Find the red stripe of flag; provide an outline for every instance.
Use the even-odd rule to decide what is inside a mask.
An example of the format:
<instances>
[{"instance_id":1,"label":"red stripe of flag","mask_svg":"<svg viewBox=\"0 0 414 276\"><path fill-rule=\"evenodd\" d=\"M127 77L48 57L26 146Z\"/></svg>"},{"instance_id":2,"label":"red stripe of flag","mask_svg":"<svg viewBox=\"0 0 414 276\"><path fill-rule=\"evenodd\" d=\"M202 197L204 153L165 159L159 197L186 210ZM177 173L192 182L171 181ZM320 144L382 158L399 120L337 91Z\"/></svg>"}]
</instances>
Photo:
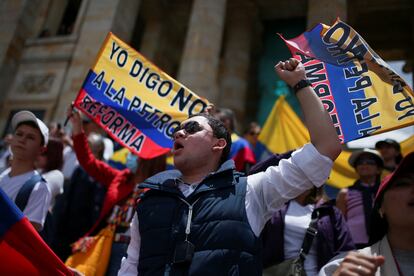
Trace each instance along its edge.
<instances>
[{"instance_id":1,"label":"red stripe of flag","mask_svg":"<svg viewBox=\"0 0 414 276\"><path fill-rule=\"evenodd\" d=\"M74 275L46 244L28 220L1 189L0 190L0 252L0 274L3 275Z\"/></svg>"}]
</instances>

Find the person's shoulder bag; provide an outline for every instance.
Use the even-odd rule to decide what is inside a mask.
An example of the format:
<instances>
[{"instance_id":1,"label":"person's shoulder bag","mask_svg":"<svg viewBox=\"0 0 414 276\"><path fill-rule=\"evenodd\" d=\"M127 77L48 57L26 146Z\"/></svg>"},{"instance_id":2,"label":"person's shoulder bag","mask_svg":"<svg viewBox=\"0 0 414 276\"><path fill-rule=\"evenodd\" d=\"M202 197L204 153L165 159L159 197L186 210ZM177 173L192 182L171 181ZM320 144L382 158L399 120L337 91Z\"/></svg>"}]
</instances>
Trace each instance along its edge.
<instances>
[{"instance_id":1,"label":"person's shoulder bag","mask_svg":"<svg viewBox=\"0 0 414 276\"><path fill-rule=\"evenodd\" d=\"M314 210L311 217L311 221L307 229L302 245L300 252L298 257L291 259L286 260L278 264L272 266L264 270L263 273L264 276L275 276L279 275L294 276L307 276L304 267L304 263L307 254L308 254L315 236L316 236L317 232L317 224L319 217L319 212L316 210Z\"/></svg>"}]
</instances>

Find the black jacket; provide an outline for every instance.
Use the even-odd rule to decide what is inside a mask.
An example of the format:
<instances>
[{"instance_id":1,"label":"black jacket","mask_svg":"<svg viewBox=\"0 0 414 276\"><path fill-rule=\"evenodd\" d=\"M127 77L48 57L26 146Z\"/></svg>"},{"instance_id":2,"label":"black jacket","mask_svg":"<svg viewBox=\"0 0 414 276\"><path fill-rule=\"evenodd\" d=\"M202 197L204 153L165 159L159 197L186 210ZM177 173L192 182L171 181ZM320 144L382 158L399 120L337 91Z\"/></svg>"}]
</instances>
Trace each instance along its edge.
<instances>
[{"instance_id":1,"label":"black jacket","mask_svg":"<svg viewBox=\"0 0 414 276\"><path fill-rule=\"evenodd\" d=\"M139 186L143 188L150 188L142 196L137 206L137 210L141 240L140 255L138 270L140 275L210 275L261 275L260 242L253 232L247 219L245 204L247 180L234 170L234 164L231 160L224 163L218 171L207 176L187 199L178 188L181 174L177 171L167 171L152 177ZM186 229L190 205L193 206L190 233L186 239L194 245L194 253L191 259L185 262L177 263L185 254ZM183 250L175 255L173 251L178 251Z\"/></svg>"}]
</instances>

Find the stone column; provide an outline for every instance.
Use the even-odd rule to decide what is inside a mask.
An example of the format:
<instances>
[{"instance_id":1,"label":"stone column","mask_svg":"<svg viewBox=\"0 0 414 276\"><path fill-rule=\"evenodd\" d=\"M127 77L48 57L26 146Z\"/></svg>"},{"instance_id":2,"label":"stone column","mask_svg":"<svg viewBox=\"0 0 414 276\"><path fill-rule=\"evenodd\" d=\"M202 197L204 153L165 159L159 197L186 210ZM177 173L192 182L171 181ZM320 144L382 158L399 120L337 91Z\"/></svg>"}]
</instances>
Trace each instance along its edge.
<instances>
[{"instance_id":1,"label":"stone column","mask_svg":"<svg viewBox=\"0 0 414 276\"><path fill-rule=\"evenodd\" d=\"M146 58L154 62L155 62L155 58L159 43L161 39L162 27L162 22L159 20L151 19L147 21L146 20L146 24L141 44L140 51Z\"/></svg>"},{"instance_id":2,"label":"stone column","mask_svg":"<svg viewBox=\"0 0 414 276\"><path fill-rule=\"evenodd\" d=\"M183 54L178 75L178 79L191 90L201 96L207 98L209 101L216 102L218 93L217 84L217 72L225 19L226 5L226 0L194 0Z\"/></svg>"},{"instance_id":3,"label":"stone column","mask_svg":"<svg viewBox=\"0 0 414 276\"><path fill-rule=\"evenodd\" d=\"M248 0L246 1L235 1L231 5L229 2L229 11L226 23L226 31L224 55L222 62L220 76L220 88L219 101L216 103L221 107L231 108L235 113L240 123L244 120L247 91L249 82L249 73L252 45L252 40L254 21L257 12L256 7Z\"/></svg>"},{"instance_id":4,"label":"stone column","mask_svg":"<svg viewBox=\"0 0 414 276\"><path fill-rule=\"evenodd\" d=\"M25 1L23 0L2 0L0 7L0 86L2 89L2 97L0 97L0 107L5 99L7 99L6 94L13 82L24 47L26 39L36 36L36 31L38 31L38 18L42 16L42 12L46 6L48 1L42 0Z\"/></svg>"},{"instance_id":5,"label":"stone column","mask_svg":"<svg viewBox=\"0 0 414 276\"><path fill-rule=\"evenodd\" d=\"M142 8L144 9L142 11L144 23L144 28L140 46L139 50L145 57L154 62L155 62L156 53L160 45L160 41L162 40L162 33L164 13L164 8L159 0L153 0L145 3Z\"/></svg>"},{"instance_id":6,"label":"stone column","mask_svg":"<svg viewBox=\"0 0 414 276\"><path fill-rule=\"evenodd\" d=\"M331 25L338 16L343 21L347 21L347 0L308 0L307 26L309 30L310 29L319 23L323 23L329 25Z\"/></svg>"},{"instance_id":7,"label":"stone column","mask_svg":"<svg viewBox=\"0 0 414 276\"><path fill-rule=\"evenodd\" d=\"M89 0L83 23L79 31L79 38L62 89L60 98L55 111L54 119L58 121L64 120L67 107L75 98L86 76L88 71L93 64L100 48L108 32L111 31L127 43L130 39L135 25L135 21L141 1L135 0L122 1L120 0Z\"/></svg>"},{"instance_id":8,"label":"stone column","mask_svg":"<svg viewBox=\"0 0 414 276\"><path fill-rule=\"evenodd\" d=\"M117 8L115 12L114 17L110 31L111 31L125 42L127 43L131 40L135 26L141 4L141 0L123 0L119 1L113 1L118 3ZM106 2L110 3L111 1L106 0L101 2Z\"/></svg>"},{"instance_id":9,"label":"stone column","mask_svg":"<svg viewBox=\"0 0 414 276\"><path fill-rule=\"evenodd\" d=\"M5 59L6 53L11 43L16 30L18 25L19 20L22 15L23 10L25 1L21 0L6 0L2 4L0 11L0 25L2 26L0 29L0 60L1 64Z\"/></svg>"}]
</instances>

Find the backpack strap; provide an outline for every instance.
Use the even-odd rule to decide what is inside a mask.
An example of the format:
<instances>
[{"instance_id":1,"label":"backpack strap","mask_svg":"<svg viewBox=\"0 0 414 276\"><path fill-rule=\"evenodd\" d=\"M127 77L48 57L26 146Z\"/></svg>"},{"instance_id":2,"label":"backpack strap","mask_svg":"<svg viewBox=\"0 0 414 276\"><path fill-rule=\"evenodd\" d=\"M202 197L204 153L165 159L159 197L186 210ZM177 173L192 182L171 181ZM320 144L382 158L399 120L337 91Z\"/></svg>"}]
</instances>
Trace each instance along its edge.
<instances>
[{"instance_id":1,"label":"backpack strap","mask_svg":"<svg viewBox=\"0 0 414 276\"><path fill-rule=\"evenodd\" d=\"M42 178L40 174L35 173L32 177L27 180L20 189L16 197L15 202L16 206L23 212L27 204L29 198L34 187L38 182L42 180Z\"/></svg>"},{"instance_id":2,"label":"backpack strap","mask_svg":"<svg viewBox=\"0 0 414 276\"><path fill-rule=\"evenodd\" d=\"M313 240L317 233L317 223L319 219L319 211L315 209L312 213L311 217L311 221L306 231L306 232L299 255L302 261L304 261L311 247Z\"/></svg>"}]
</instances>

